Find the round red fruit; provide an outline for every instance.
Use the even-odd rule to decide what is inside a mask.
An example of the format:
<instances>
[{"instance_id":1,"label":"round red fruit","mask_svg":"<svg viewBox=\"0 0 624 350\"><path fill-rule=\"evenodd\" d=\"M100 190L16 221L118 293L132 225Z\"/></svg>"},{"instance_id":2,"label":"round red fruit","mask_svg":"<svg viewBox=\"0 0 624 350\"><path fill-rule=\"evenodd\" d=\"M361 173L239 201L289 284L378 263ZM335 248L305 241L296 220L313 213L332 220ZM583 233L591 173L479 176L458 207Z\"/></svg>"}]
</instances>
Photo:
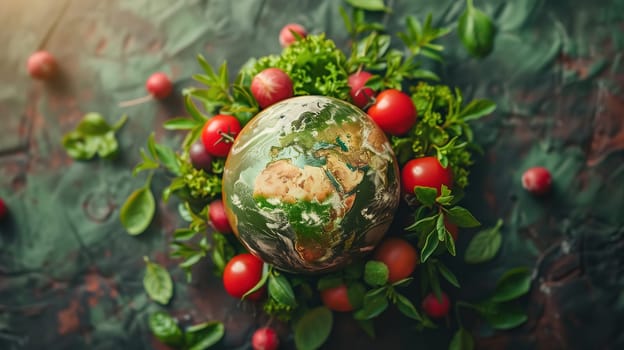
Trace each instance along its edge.
<instances>
[{"instance_id":1,"label":"round red fruit","mask_svg":"<svg viewBox=\"0 0 624 350\"><path fill-rule=\"evenodd\" d=\"M340 286L325 289L320 291L321 298L324 305L331 310L342 312L348 312L353 310L353 307L350 302L348 296L348 290L345 284L338 285Z\"/></svg>"},{"instance_id":2,"label":"round red fruit","mask_svg":"<svg viewBox=\"0 0 624 350\"><path fill-rule=\"evenodd\" d=\"M391 135L399 136L407 133L415 123L417 118L417 111L410 96L398 90L392 89L381 91L368 111L369 115L383 131Z\"/></svg>"},{"instance_id":3,"label":"round red fruit","mask_svg":"<svg viewBox=\"0 0 624 350\"><path fill-rule=\"evenodd\" d=\"M394 237L390 237L383 240L380 245L376 248L373 259L382 262L388 267L389 273L388 281L392 283L408 277L413 273L418 263L418 254L414 246L404 239Z\"/></svg>"},{"instance_id":4,"label":"round red fruit","mask_svg":"<svg viewBox=\"0 0 624 350\"><path fill-rule=\"evenodd\" d=\"M56 74L58 69L56 60L52 54L47 51L42 50L34 53L28 58L27 63L27 68L28 72L31 77L36 79L45 80L49 79Z\"/></svg>"},{"instance_id":5,"label":"round red fruit","mask_svg":"<svg viewBox=\"0 0 624 350\"><path fill-rule=\"evenodd\" d=\"M298 39L293 33L293 32L302 38L304 38L307 36L307 32L304 27L298 24L293 23L285 25L280 31L279 36L279 41L281 46L285 48L285 47L289 46L293 43Z\"/></svg>"},{"instance_id":6,"label":"round red fruit","mask_svg":"<svg viewBox=\"0 0 624 350\"><path fill-rule=\"evenodd\" d=\"M255 256L249 253L244 253L234 256L226 265L223 272L223 281L224 287L227 293L232 296L240 299L260 281L262 276L263 262ZM265 287L247 296L246 299L257 301L261 299L264 295Z\"/></svg>"},{"instance_id":7,"label":"round red fruit","mask_svg":"<svg viewBox=\"0 0 624 350\"><path fill-rule=\"evenodd\" d=\"M401 172L401 178L403 190L407 193L414 194L414 188L418 186L423 187L431 187L436 189L439 196L443 184L450 188L453 182L452 170L448 166L444 168L436 157L423 157L410 160L404 166Z\"/></svg>"},{"instance_id":8,"label":"round red fruit","mask_svg":"<svg viewBox=\"0 0 624 350\"><path fill-rule=\"evenodd\" d=\"M252 346L253 350L274 350L278 349L279 345L279 338L275 330L269 327L264 327L256 330L252 337Z\"/></svg>"},{"instance_id":9,"label":"round red fruit","mask_svg":"<svg viewBox=\"0 0 624 350\"><path fill-rule=\"evenodd\" d=\"M7 208L6 204L2 198L0 198L0 220L4 219L6 216L8 212L8 208Z\"/></svg>"},{"instance_id":10,"label":"round red fruit","mask_svg":"<svg viewBox=\"0 0 624 350\"><path fill-rule=\"evenodd\" d=\"M241 126L239 122L235 117L228 115L215 115L206 122L202 130L201 139L206 150L211 155L217 157L226 157L230 150L233 142L236 137L241 130Z\"/></svg>"},{"instance_id":11,"label":"round red fruit","mask_svg":"<svg viewBox=\"0 0 624 350\"><path fill-rule=\"evenodd\" d=\"M426 314L431 317L437 319L445 317L448 313L450 309L450 302L448 296L443 291L439 300L434 293L430 293L423 299L422 303L422 307Z\"/></svg>"},{"instance_id":12,"label":"round red fruit","mask_svg":"<svg viewBox=\"0 0 624 350\"><path fill-rule=\"evenodd\" d=\"M163 99L169 96L173 90L173 86L171 81L168 76L164 73L160 72L156 72L151 75L147 80L145 86L146 90L156 99Z\"/></svg>"},{"instance_id":13,"label":"round red fruit","mask_svg":"<svg viewBox=\"0 0 624 350\"><path fill-rule=\"evenodd\" d=\"M218 199L213 201L209 204L209 208L208 212L210 221L212 225L218 232L223 233L231 233L232 229L226 215L225 208L222 199Z\"/></svg>"},{"instance_id":14,"label":"round red fruit","mask_svg":"<svg viewBox=\"0 0 624 350\"><path fill-rule=\"evenodd\" d=\"M291 97L294 95L292 80L290 78L285 72L277 68L267 68L256 75L252 80L250 88L253 95L261 108L265 108L273 104Z\"/></svg>"},{"instance_id":15,"label":"round red fruit","mask_svg":"<svg viewBox=\"0 0 624 350\"><path fill-rule=\"evenodd\" d=\"M550 171L544 167L532 167L525 171L522 176L522 184L523 188L535 195L544 195L551 191L552 183L552 177Z\"/></svg>"},{"instance_id":16,"label":"round red fruit","mask_svg":"<svg viewBox=\"0 0 624 350\"><path fill-rule=\"evenodd\" d=\"M212 172L212 157L206 150L206 149L201 141L197 141L191 145L189 151L189 155L191 163L194 168L199 170L203 170L208 173Z\"/></svg>"},{"instance_id":17,"label":"round red fruit","mask_svg":"<svg viewBox=\"0 0 624 350\"><path fill-rule=\"evenodd\" d=\"M374 90L369 87L365 87L365 85L369 79L373 76L371 73L364 71L359 71L352 74L348 77L348 84L351 88L350 93L351 98L353 103L360 108L364 108L373 98L376 94Z\"/></svg>"}]
</instances>

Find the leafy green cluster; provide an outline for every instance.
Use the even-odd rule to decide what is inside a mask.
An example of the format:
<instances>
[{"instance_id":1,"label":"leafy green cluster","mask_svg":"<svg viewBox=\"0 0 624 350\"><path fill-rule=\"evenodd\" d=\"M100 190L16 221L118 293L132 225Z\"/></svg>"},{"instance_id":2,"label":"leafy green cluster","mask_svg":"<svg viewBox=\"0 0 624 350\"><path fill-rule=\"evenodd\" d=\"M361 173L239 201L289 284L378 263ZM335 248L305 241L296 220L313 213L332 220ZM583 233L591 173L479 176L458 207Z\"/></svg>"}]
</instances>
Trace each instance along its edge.
<instances>
[{"instance_id":1,"label":"leafy green cluster","mask_svg":"<svg viewBox=\"0 0 624 350\"><path fill-rule=\"evenodd\" d=\"M221 193L221 177L224 160L222 159L217 159L213 161L213 170L210 174L203 170L194 168L190 162L182 162L180 167L181 173L180 178L183 182L189 194L192 199L207 200L215 198Z\"/></svg>"},{"instance_id":2,"label":"leafy green cluster","mask_svg":"<svg viewBox=\"0 0 624 350\"><path fill-rule=\"evenodd\" d=\"M88 160L94 158L96 155L102 158L114 158L118 152L118 143L115 134L127 121L127 116L123 115L114 125L109 125L104 118L104 117L97 113L87 113L82 119L73 131L70 131L65 134L62 141L63 146L69 155L76 160Z\"/></svg>"}]
</instances>

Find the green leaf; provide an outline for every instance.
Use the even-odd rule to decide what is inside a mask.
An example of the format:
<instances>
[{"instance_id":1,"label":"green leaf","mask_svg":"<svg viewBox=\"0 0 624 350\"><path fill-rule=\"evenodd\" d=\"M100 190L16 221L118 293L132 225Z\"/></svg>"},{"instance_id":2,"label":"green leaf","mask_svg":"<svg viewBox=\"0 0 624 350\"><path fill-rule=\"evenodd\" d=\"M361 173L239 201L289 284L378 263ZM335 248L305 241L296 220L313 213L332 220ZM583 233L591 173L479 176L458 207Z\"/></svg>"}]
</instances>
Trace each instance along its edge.
<instances>
[{"instance_id":1,"label":"green leaf","mask_svg":"<svg viewBox=\"0 0 624 350\"><path fill-rule=\"evenodd\" d=\"M515 299L525 294L530 290L531 284L531 272L528 268L522 267L511 269L505 272L498 281L495 290L494 294L491 299L493 302L503 302Z\"/></svg>"},{"instance_id":2,"label":"green leaf","mask_svg":"<svg viewBox=\"0 0 624 350\"><path fill-rule=\"evenodd\" d=\"M143 281L143 285L145 290L151 299L159 303L164 305L168 304L173 294L173 283L168 271L159 265L150 261L147 257L144 257L146 265L146 270Z\"/></svg>"},{"instance_id":3,"label":"green leaf","mask_svg":"<svg viewBox=\"0 0 624 350\"><path fill-rule=\"evenodd\" d=\"M347 294L349 302L354 310L360 309L363 304L363 300L366 293L366 289L363 284L357 282L353 283L349 283L347 286Z\"/></svg>"},{"instance_id":4,"label":"green leaf","mask_svg":"<svg viewBox=\"0 0 624 350\"><path fill-rule=\"evenodd\" d=\"M416 186L414 189L414 193L418 201L425 206L431 207L435 204L437 195L437 191L435 188L429 187Z\"/></svg>"},{"instance_id":5,"label":"green leaf","mask_svg":"<svg viewBox=\"0 0 624 350\"><path fill-rule=\"evenodd\" d=\"M491 113L496 109L496 105L493 101L481 99L471 101L467 106L466 105L460 113L459 117L465 121L469 121L478 119Z\"/></svg>"},{"instance_id":6,"label":"green leaf","mask_svg":"<svg viewBox=\"0 0 624 350\"><path fill-rule=\"evenodd\" d=\"M387 266L383 262L371 260L365 264L364 277L364 281L371 286L375 287L384 285L388 282L389 271Z\"/></svg>"},{"instance_id":7,"label":"green leaf","mask_svg":"<svg viewBox=\"0 0 624 350\"><path fill-rule=\"evenodd\" d=\"M155 144L155 151L161 163L171 172L176 175L181 175L180 165L176 154L171 148L164 145L159 144Z\"/></svg>"},{"instance_id":8,"label":"green leaf","mask_svg":"<svg viewBox=\"0 0 624 350\"><path fill-rule=\"evenodd\" d=\"M374 322L373 320L356 320L358 324L371 339L374 339L376 334L375 335Z\"/></svg>"},{"instance_id":9,"label":"green leaf","mask_svg":"<svg viewBox=\"0 0 624 350\"><path fill-rule=\"evenodd\" d=\"M118 154L118 143L114 132L123 125L127 119L125 115L121 117L114 127L111 127L102 116L96 113L87 113L74 130L67 133L63 136L62 144L69 156L77 160L88 160L98 155L102 158L111 158Z\"/></svg>"},{"instance_id":10,"label":"green leaf","mask_svg":"<svg viewBox=\"0 0 624 350\"><path fill-rule=\"evenodd\" d=\"M445 228L446 239L445 240L445 244L450 255L455 256L456 256L456 246L455 241L451 233Z\"/></svg>"},{"instance_id":11,"label":"green leaf","mask_svg":"<svg viewBox=\"0 0 624 350\"><path fill-rule=\"evenodd\" d=\"M241 299L245 299L247 296L252 294L261 289L267 282L269 275L270 275L269 270L269 265L265 263L263 265L263 269L261 278L256 285L244 294Z\"/></svg>"},{"instance_id":12,"label":"green leaf","mask_svg":"<svg viewBox=\"0 0 624 350\"><path fill-rule=\"evenodd\" d=\"M436 228L437 236L439 241L445 241L446 239L447 233L448 231L444 223L444 215L440 212L436 221Z\"/></svg>"},{"instance_id":13,"label":"green leaf","mask_svg":"<svg viewBox=\"0 0 624 350\"><path fill-rule=\"evenodd\" d=\"M437 218L438 215L435 215L427 217L421 219L417 221L411 225L405 228L406 230L421 233L427 233L432 231L435 227L436 222Z\"/></svg>"},{"instance_id":14,"label":"green leaf","mask_svg":"<svg viewBox=\"0 0 624 350\"><path fill-rule=\"evenodd\" d=\"M445 279L454 286L460 289L460 285L457 278L452 271L449 270L442 262L438 261L436 265L437 268L440 273L444 279Z\"/></svg>"},{"instance_id":15,"label":"green leaf","mask_svg":"<svg viewBox=\"0 0 624 350\"><path fill-rule=\"evenodd\" d=\"M194 128L199 125L203 125L203 123L198 121L194 119L190 119L185 117L178 117L166 121L163 125L164 129L169 130L189 130Z\"/></svg>"},{"instance_id":16,"label":"green leaf","mask_svg":"<svg viewBox=\"0 0 624 350\"><path fill-rule=\"evenodd\" d=\"M304 350L311 350L320 348L326 341L330 335L333 324L333 315L331 311L324 307L318 307L308 311L299 319L294 328L294 338L297 349Z\"/></svg>"},{"instance_id":17,"label":"green leaf","mask_svg":"<svg viewBox=\"0 0 624 350\"><path fill-rule=\"evenodd\" d=\"M167 313L162 311L158 311L151 314L148 321L150 330L158 340L167 345L174 347L181 347L184 343L184 337L182 331L175 320Z\"/></svg>"},{"instance_id":18,"label":"green leaf","mask_svg":"<svg viewBox=\"0 0 624 350\"><path fill-rule=\"evenodd\" d=\"M216 321L212 321L191 326L187 328L185 332L186 342L186 349L191 350L204 350L209 348L221 340L224 336L225 330L223 323Z\"/></svg>"},{"instance_id":19,"label":"green leaf","mask_svg":"<svg viewBox=\"0 0 624 350\"><path fill-rule=\"evenodd\" d=\"M474 340L471 334L464 328L459 328L451 340L449 347L449 350L474 350Z\"/></svg>"},{"instance_id":20,"label":"green leaf","mask_svg":"<svg viewBox=\"0 0 624 350\"><path fill-rule=\"evenodd\" d=\"M467 246L464 258L465 262L473 264L482 263L491 260L498 252L501 246L502 238L500 231L503 222L499 219L495 226L478 232L471 240Z\"/></svg>"},{"instance_id":21,"label":"green leaf","mask_svg":"<svg viewBox=\"0 0 624 350\"><path fill-rule=\"evenodd\" d=\"M383 292L387 289L383 287L376 289L370 291L364 296L362 308L356 311L353 315L356 320L362 320L371 319L381 314L388 306L388 301L386 296Z\"/></svg>"},{"instance_id":22,"label":"green leaf","mask_svg":"<svg viewBox=\"0 0 624 350\"><path fill-rule=\"evenodd\" d=\"M283 275L279 274L271 273L268 278L268 290L269 296L279 303L295 308L297 306L297 302L295 297L294 292L287 278Z\"/></svg>"},{"instance_id":23,"label":"green leaf","mask_svg":"<svg viewBox=\"0 0 624 350\"><path fill-rule=\"evenodd\" d=\"M435 252L439 244L439 241L435 230L433 230L429 233L428 233L425 239L425 242L421 250L421 261L422 263L426 262L429 257Z\"/></svg>"},{"instance_id":24,"label":"green leaf","mask_svg":"<svg viewBox=\"0 0 624 350\"><path fill-rule=\"evenodd\" d=\"M97 151L97 149L89 144L83 135L79 133L74 131L75 132L69 132L65 134L62 140L62 144L69 156L77 160L88 160L94 157Z\"/></svg>"},{"instance_id":25,"label":"green leaf","mask_svg":"<svg viewBox=\"0 0 624 350\"><path fill-rule=\"evenodd\" d=\"M466 209L460 206L456 206L446 210L446 212L450 220L458 226L461 227L475 227L480 225L479 221Z\"/></svg>"},{"instance_id":26,"label":"green leaf","mask_svg":"<svg viewBox=\"0 0 624 350\"><path fill-rule=\"evenodd\" d=\"M499 330L508 330L519 326L527 321L528 317L526 311L522 308L514 303L508 303L504 304L495 304L495 306L490 305L480 308L480 311L482 315L493 328Z\"/></svg>"},{"instance_id":27,"label":"green leaf","mask_svg":"<svg viewBox=\"0 0 624 350\"><path fill-rule=\"evenodd\" d=\"M400 294L396 293L396 305L399 311L408 317L418 321L422 321L422 317L417 310L411 301L406 297Z\"/></svg>"},{"instance_id":28,"label":"green leaf","mask_svg":"<svg viewBox=\"0 0 624 350\"><path fill-rule=\"evenodd\" d=\"M76 131L85 136L103 135L113 130L106 120L98 113L87 113L76 127Z\"/></svg>"},{"instance_id":29,"label":"green leaf","mask_svg":"<svg viewBox=\"0 0 624 350\"><path fill-rule=\"evenodd\" d=\"M481 58L486 56L492 51L496 29L491 19L484 13L472 5L472 0L468 0L466 9L459 18L458 23L458 34L464 46L471 55Z\"/></svg>"},{"instance_id":30,"label":"green leaf","mask_svg":"<svg viewBox=\"0 0 624 350\"><path fill-rule=\"evenodd\" d=\"M346 0L346 2L355 8L358 8L369 11L386 11L388 10L384 4L383 0Z\"/></svg>"},{"instance_id":31,"label":"green leaf","mask_svg":"<svg viewBox=\"0 0 624 350\"><path fill-rule=\"evenodd\" d=\"M155 214L156 205L154 197L148 185L132 192L121 208L120 213L120 219L123 226L130 235L137 235L143 233L149 226Z\"/></svg>"}]
</instances>

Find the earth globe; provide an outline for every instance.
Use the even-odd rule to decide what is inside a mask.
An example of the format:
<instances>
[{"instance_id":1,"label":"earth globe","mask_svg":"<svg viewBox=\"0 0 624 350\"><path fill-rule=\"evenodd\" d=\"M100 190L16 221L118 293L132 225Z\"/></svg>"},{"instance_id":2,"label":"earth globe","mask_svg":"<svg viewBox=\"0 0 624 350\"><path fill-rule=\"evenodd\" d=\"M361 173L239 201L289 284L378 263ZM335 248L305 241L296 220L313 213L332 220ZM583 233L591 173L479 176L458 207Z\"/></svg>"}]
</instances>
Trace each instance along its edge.
<instances>
[{"instance_id":1,"label":"earth globe","mask_svg":"<svg viewBox=\"0 0 624 350\"><path fill-rule=\"evenodd\" d=\"M390 144L385 134L361 109L341 100L324 96L298 96L279 102L261 111L243 128L234 141L224 167L222 191L226 213L235 235L250 252L278 269L294 273L320 273L335 270L373 250L388 230L399 202L400 193L398 165Z\"/></svg>"}]
</instances>

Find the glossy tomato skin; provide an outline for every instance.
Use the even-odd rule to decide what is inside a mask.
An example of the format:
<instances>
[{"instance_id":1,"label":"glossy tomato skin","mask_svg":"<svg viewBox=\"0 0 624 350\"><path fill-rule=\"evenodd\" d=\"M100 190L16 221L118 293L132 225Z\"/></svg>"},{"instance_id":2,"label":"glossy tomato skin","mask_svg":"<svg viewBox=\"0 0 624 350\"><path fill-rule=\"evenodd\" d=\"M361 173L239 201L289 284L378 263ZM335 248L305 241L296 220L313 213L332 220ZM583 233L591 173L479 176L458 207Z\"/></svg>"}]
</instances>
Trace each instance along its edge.
<instances>
[{"instance_id":1,"label":"glossy tomato skin","mask_svg":"<svg viewBox=\"0 0 624 350\"><path fill-rule=\"evenodd\" d=\"M253 350L275 350L279 348L279 338L276 332L273 328L268 327L264 327L256 330L252 337L252 346Z\"/></svg>"},{"instance_id":2,"label":"glossy tomato skin","mask_svg":"<svg viewBox=\"0 0 624 350\"><path fill-rule=\"evenodd\" d=\"M404 239L396 237L389 237L384 239L376 249L373 256L374 260L380 261L387 265L389 272L388 282L392 283L410 276L415 269L418 263L418 254L414 246Z\"/></svg>"},{"instance_id":3,"label":"glossy tomato skin","mask_svg":"<svg viewBox=\"0 0 624 350\"><path fill-rule=\"evenodd\" d=\"M239 122L235 117L228 115L215 115L206 122L202 130L201 139L207 152L211 155L217 157L226 157L230 151L233 141L241 130L241 126Z\"/></svg>"},{"instance_id":4,"label":"glossy tomato skin","mask_svg":"<svg viewBox=\"0 0 624 350\"><path fill-rule=\"evenodd\" d=\"M263 262L255 256L249 253L245 253L234 256L226 265L223 272L223 282L226 292L232 296L240 299L260 281L262 276ZM264 295L265 287L247 296L246 299L256 301L261 299Z\"/></svg>"},{"instance_id":5,"label":"glossy tomato skin","mask_svg":"<svg viewBox=\"0 0 624 350\"><path fill-rule=\"evenodd\" d=\"M398 136L406 134L410 130L417 120L417 111L409 95L395 89L390 89L382 91L378 94L373 104L367 111L369 115L383 131L391 135Z\"/></svg>"},{"instance_id":6,"label":"glossy tomato skin","mask_svg":"<svg viewBox=\"0 0 624 350\"><path fill-rule=\"evenodd\" d=\"M436 157L423 157L410 160L404 166L401 171L401 175L402 187L405 193L414 193L414 189L416 186L427 187L431 187L436 189L439 196L442 185L445 185L451 189L453 182L452 169L449 167L444 168Z\"/></svg>"},{"instance_id":7,"label":"glossy tomato skin","mask_svg":"<svg viewBox=\"0 0 624 350\"><path fill-rule=\"evenodd\" d=\"M353 307L350 302L348 296L348 290L345 284L340 285L332 288L328 288L320 291L321 298L324 305L331 310L341 312L348 312L353 310Z\"/></svg>"},{"instance_id":8,"label":"glossy tomato skin","mask_svg":"<svg viewBox=\"0 0 624 350\"><path fill-rule=\"evenodd\" d=\"M450 309L450 301L446 293L442 291L441 295L441 299L438 299L434 293L430 293L423 299L422 303L422 307L426 314L431 317L437 319L445 317L448 313Z\"/></svg>"},{"instance_id":9,"label":"glossy tomato skin","mask_svg":"<svg viewBox=\"0 0 624 350\"><path fill-rule=\"evenodd\" d=\"M261 108L266 108L273 104L291 97L294 95L293 84L291 79L287 73L278 68L267 68L262 71L253 77L250 87L252 94Z\"/></svg>"},{"instance_id":10,"label":"glossy tomato skin","mask_svg":"<svg viewBox=\"0 0 624 350\"><path fill-rule=\"evenodd\" d=\"M376 94L374 90L369 87L365 87L365 85L369 79L373 76L371 73L364 71L359 71L352 74L348 77L348 85L351 87L350 94L353 103L357 106L362 109L374 98Z\"/></svg>"},{"instance_id":11,"label":"glossy tomato skin","mask_svg":"<svg viewBox=\"0 0 624 350\"><path fill-rule=\"evenodd\" d=\"M170 79L165 73L161 72L157 72L150 75L145 84L146 89L154 98L159 99L163 99L169 96L173 89L173 85Z\"/></svg>"},{"instance_id":12,"label":"glossy tomato skin","mask_svg":"<svg viewBox=\"0 0 624 350\"><path fill-rule=\"evenodd\" d=\"M544 195L550 192L552 185L552 177L550 172L547 168L538 166L527 169L523 174L521 179L523 188L535 195L540 196Z\"/></svg>"},{"instance_id":13,"label":"glossy tomato skin","mask_svg":"<svg viewBox=\"0 0 624 350\"><path fill-rule=\"evenodd\" d=\"M307 32L305 28L299 24L291 23L286 25L280 30L279 37L279 41L280 45L284 48L289 46L297 40L297 37L292 33L294 32L303 38L307 37Z\"/></svg>"},{"instance_id":14,"label":"glossy tomato skin","mask_svg":"<svg viewBox=\"0 0 624 350\"><path fill-rule=\"evenodd\" d=\"M210 222L217 231L221 233L232 233L232 229L226 215L225 208L222 199L218 199L213 201L209 204L209 208L208 213Z\"/></svg>"}]
</instances>

